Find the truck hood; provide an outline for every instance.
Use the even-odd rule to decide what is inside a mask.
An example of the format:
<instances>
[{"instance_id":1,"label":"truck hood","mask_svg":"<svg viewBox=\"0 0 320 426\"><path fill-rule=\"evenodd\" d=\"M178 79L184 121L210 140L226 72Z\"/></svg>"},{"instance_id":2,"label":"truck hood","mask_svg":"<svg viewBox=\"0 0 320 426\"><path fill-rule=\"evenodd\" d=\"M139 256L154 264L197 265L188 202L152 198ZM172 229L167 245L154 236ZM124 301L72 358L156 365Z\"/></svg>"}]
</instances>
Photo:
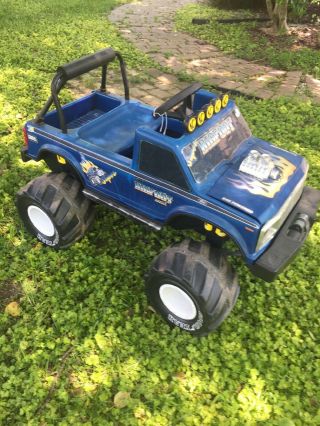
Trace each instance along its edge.
<instances>
[{"instance_id":1,"label":"truck hood","mask_svg":"<svg viewBox=\"0 0 320 426\"><path fill-rule=\"evenodd\" d=\"M214 198L239 210L257 219L260 223L264 223L276 214L286 201L293 196L297 201L300 196L297 192L303 190L303 184L307 174L308 166L306 160L302 157L276 147L256 138L251 138L245 141L236 153L231 162L224 166L221 174L216 180L207 193L207 197Z\"/></svg>"}]
</instances>

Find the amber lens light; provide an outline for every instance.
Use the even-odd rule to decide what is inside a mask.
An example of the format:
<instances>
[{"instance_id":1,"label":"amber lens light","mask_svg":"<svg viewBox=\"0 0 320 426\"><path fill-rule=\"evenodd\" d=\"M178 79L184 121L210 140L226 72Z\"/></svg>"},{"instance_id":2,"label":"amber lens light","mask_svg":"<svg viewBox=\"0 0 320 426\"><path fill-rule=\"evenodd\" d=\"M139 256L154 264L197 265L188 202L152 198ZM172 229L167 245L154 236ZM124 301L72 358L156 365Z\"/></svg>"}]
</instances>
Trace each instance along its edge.
<instances>
[{"instance_id":1,"label":"amber lens light","mask_svg":"<svg viewBox=\"0 0 320 426\"><path fill-rule=\"evenodd\" d=\"M215 101L214 108L215 113L219 113L221 109L222 104L220 99L218 99Z\"/></svg>"},{"instance_id":2,"label":"amber lens light","mask_svg":"<svg viewBox=\"0 0 320 426\"><path fill-rule=\"evenodd\" d=\"M28 146L28 136L26 127L23 127L23 131L24 145L27 146Z\"/></svg>"},{"instance_id":3,"label":"amber lens light","mask_svg":"<svg viewBox=\"0 0 320 426\"><path fill-rule=\"evenodd\" d=\"M202 126L205 120L205 113L204 111L200 111L197 116L197 122L198 126Z\"/></svg>"},{"instance_id":4,"label":"amber lens light","mask_svg":"<svg viewBox=\"0 0 320 426\"><path fill-rule=\"evenodd\" d=\"M225 108L228 104L229 100L229 96L230 95L226 94L222 97L222 107Z\"/></svg>"},{"instance_id":5,"label":"amber lens light","mask_svg":"<svg viewBox=\"0 0 320 426\"><path fill-rule=\"evenodd\" d=\"M186 125L187 129L188 132L191 133L194 131L197 125L197 121L195 117L190 117L188 120Z\"/></svg>"},{"instance_id":6,"label":"amber lens light","mask_svg":"<svg viewBox=\"0 0 320 426\"><path fill-rule=\"evenodd\" d=\"M205 115L206 113L206 118L209 119L213 116L214 112L214 106L211 104L209 104L206 108Z\"/></svg>"}]
</instances>

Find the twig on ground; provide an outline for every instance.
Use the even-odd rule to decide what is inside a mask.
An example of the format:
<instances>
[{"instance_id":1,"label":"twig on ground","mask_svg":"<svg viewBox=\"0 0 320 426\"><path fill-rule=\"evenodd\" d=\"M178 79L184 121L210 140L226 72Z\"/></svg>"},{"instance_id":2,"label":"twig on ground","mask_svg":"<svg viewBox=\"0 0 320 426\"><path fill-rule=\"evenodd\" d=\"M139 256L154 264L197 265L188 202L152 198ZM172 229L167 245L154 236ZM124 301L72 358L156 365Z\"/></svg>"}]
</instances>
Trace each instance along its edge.
<instances>
[{"instance_id":1,"label":"twig on ground","mask_svg":"<svg viewBox=\"0 0 320 426\"><path fill-rule=\"evenodd\" d=\"M59 380L62 374L66 364L67 360L71 354L73 350L73 347L69 347L65 352L61 358L60 357L61 363L59 368L57 371L56 376L54 381L51 385L48 392L46 397L43 401L38 407L35 412L35 416L37 416L45 407L50 400L57 386Z\"/></svg>"}]
</instances>

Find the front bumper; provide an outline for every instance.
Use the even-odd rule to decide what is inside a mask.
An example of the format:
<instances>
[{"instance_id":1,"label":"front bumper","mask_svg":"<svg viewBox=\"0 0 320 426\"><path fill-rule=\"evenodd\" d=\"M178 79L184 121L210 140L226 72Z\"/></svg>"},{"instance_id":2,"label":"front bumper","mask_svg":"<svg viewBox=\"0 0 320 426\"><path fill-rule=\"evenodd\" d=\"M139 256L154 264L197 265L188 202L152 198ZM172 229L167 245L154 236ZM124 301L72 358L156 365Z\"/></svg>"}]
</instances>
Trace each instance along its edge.
<instances>
[{"instance_id":1,"label":"front bumper","mask_svg":"<svg viewBox=\"0 0 320 426\"><path fill-rule=\"evenodd\" d=\"M309 233L312 226L315 220L320 199L320 191L306 186L303 191L300 199L284 223L268 249L261 255L255 263L249 266L253 274L269 282L273 281L285 268L291 262L302 246Z\"/></svg>"}]
</instances>

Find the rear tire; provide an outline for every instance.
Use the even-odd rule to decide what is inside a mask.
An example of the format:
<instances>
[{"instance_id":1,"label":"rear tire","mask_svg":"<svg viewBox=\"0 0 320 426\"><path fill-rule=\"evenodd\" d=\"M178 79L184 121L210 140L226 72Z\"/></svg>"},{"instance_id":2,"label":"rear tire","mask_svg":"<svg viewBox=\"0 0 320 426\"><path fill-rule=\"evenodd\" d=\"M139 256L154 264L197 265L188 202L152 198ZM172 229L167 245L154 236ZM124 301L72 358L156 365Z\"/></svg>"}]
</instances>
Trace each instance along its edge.
<instances>
[{"instance_id":1,"label":"rear tire","mask_svg":"<svg viewBox=\"0 0 320 426\"><path fill-rule=\"evenodd\" d=\"M49 173L36 178L30 182L17 193L16 200L16 205L21 219L28 230L40 240L43 244L56 248L65 248L81 238L85 233L93 221L94 215L94 209L92 203L83 195L81 183L73 177L65 173Z\"/></svg>"},{"instance_id":2,"label":"rear tire","mask_svg":"<svg viewBox=\"0 0 320 426\"><path fill-rule=\"evenodd\" d=\"M149 303L170 325L176 326L196 336L204 336L215 330L230 313L239 295L239 288L236 276L223 254L206 242L198 242L191 240L187 240L168 248L155 258L146 279L146 292Z\"/></svg>"}]
</instances>

